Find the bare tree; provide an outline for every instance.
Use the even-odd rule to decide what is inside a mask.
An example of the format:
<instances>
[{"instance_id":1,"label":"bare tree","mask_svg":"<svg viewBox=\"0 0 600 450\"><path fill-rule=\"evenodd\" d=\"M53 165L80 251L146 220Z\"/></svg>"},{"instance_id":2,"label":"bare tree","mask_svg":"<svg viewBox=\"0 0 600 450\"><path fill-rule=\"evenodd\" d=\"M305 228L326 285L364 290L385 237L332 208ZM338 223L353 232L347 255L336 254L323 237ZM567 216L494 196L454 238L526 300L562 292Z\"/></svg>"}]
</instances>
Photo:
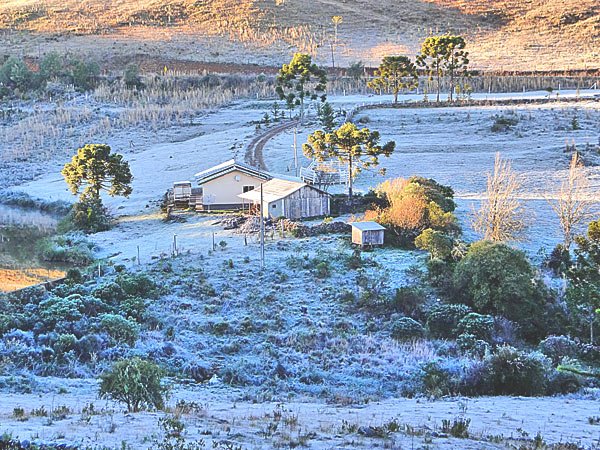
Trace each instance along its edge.
<instances>
[{"instance_id":1,"label":"bare tree","mask_svg":"<svg viewBox=\"0 0 600 450\"><path fill-rule=\"evenodd\" d=\"M474 230L482 235L486 240L502 242L520 240L523 231L527 228L525 220L525 210L521 202L516 196L522 185L518 175L512 170L510 161L502 159L498 152L496 155L493 173L488 173L486 196L482 201L479 209L475 212L472 224Z\"/></svg>"},{"instance_id":2,"label":"bare tree","mask_svg":"<svg viewBox=\"0 0 600 450\"><path fill-rule=\"evenodd\" d=\"M343 22L343 20L342 16L337 15L332 17L332 23L334 27L334 30L333 39L331 43L332 68L335 68L335 51L337 50L338 42L338 29L339 25Z\"/></svg>"},{"instance_id":3,"label":"bare tree","mask_svg":"<svg viewBox=\"0 0 600 450\"><path fill-rule=\"evenodd\" d=\"M591 215L591 209L593 202L586 197L586 194L589 184L582 167L578 152L574 151L567 176L563 181L557 195L556 199L552 200L548 200L559 221L564 238L564 247L568 251L573 241L577 227L583 223L587 222Z\"/></svg>"}]
</instances>

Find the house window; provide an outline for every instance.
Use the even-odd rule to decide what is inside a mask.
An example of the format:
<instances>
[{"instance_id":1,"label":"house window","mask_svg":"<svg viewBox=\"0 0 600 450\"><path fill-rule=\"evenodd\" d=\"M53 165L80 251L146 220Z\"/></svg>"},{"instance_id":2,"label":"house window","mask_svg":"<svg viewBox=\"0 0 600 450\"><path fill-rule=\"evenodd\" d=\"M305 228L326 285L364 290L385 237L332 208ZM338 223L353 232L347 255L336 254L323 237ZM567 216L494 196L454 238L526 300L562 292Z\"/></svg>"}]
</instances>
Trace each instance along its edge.
<instances>
[{"instance_id":1,"label":"house window","mask_svg":"<svg viewBox=\"0 0 600 450\"><path fill-rule=\"evenodd\" d=\"M277 208L277 204L273 204L272 207L274 209L276 209Z\"/></svg>"},{"instance_id":2,"label":"house window","mask_svg":"<svg viewBox=\"0 0 600 450\"><path fill-rule=\"evenodd\" d=\"M246 185L244 186L243 187L243 193L244 193L254 190L255 186L253 185Z\"/></svg>"}]
</instances>

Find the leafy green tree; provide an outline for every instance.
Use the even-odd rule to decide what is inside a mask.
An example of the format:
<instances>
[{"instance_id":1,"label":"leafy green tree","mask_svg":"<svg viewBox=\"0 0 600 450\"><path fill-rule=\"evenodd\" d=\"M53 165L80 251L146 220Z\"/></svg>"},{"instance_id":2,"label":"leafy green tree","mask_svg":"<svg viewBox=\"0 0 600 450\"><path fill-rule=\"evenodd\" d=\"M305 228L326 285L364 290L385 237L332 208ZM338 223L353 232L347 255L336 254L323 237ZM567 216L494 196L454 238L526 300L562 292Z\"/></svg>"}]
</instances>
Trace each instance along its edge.
<instances>
[{"instance_id":1,"label":"leafy green tree","mask_svg":"<svg viewBox=\"0 0 600 450\"><path fill-rule=\"evenodd\" d=\"M594 328L596 316L600 309L600 220L590 223L586 236L579 236L574 239L577 245L575 252L575 262L567 272L568 284L566 300L575 317L585 320L589 324L590 342L594 343Z\"/></svg>"},{"instance_id":2,"label":"leafy green tree","mask_svg":"<svg viewBox=\"0 0 600 450\"><path fill-rule=\"evenodd\" d=\"M316 131L308 136L308 142L303 145L303 151L306 157L322 161L329 159L337 159L348 166L348 199L352 200L353 188L353 179L363 170L379 166L379 156L389 157L395 149L395 142L390 141L383 145L379 145L380 135L378 131L371 131L367 128L358 129L355 124L348 122L330 133L320 130ZM384 169L379 172L384 173Z\"/></svg>"},{"instance_id":3,"label":"leafy green tree","mask_svg":"<svg viewBox=\"0 0 600 450\"><path fill-rule=\"evenodd\" d=\"M418 77L415 64L407 56L385 56L375 74L376 78L367 83L369 87L377 92L392 92L394 95L394 103L398 102L398 93L403 89L410 89L416 87L418 82Z\"/></svg>"},{"instance_id":4,"label":"leafy green tree","mask_svg":"<svg viewBox=\"0 0 600 450\"><path fill-rule=\"evenodd\" d=\"M276 80L277 84L276 91L281 100L285 100L287 105L290 110L297 106L300 106L300 117L304 117L304 111L305 99L316 100L320 98L321 102L325 102L326 98L325 92L326 88L327 78L325 70L312 63L312 58L309 54L295 53L290 63L283 65L278 74Z\"/></svg>"},{"instance_id":5,"label":"leafy green tree","mask_svg":"<svg viewBox=\"0 0 600 450\"><path fill-rule=\"evenodd\" d=\"M116 362L111 369L101 375L100 392L100 397L112 399L126 404L129 412L137 412L144 408L151 408L162 409L164 405L164 400L166 389L161 383L164 372L154 363L136 357Z\"/></svg>"},{"instance_id":6,"label":"leafy green tree","mask_svg":"<svg viewBox=\"0 0 600 450\"><path fill-rule=\"evenodd\" d=\"M517 323L522 324L526 335L532 337L544 329L541 321L545 304L545 289L542 282L537 276L534 269L523 252L510 247L502 243L487 241L480 241L471 245L464 258L457 264L454 274L454 288L456 293L463 302L473 307L476 311L484 314L501 315Z\"/></svg>"},{"instance_id":7,"label":"leafy green tree","mask_svg":"<svg viewBox=\"0 0 600 450\"><path fill-rule=\"evenodd\" d=\"M455 83L457 76L467 76L469 63L468 54L464 49L466 48L466 43L463 37L452 35L443 35L441 36L430 36L422 43L421 52L417 57L416 61L418 66L423 67L427 70L431 79L436 78L437 98L438 103L440 99L441 79L444 75L448 77L450 86L449 101L453 101L453 94Z\"/></svg>"},{"instance_id":8,"label":"leafy green tree","mask_svg":"<svg viewBox=\"0 0 600 450\"><path fill-rule=\"evenodd\" d=\"M103 189L112 197L119 195L127 197L132 193L131 183L133 179L128 163L123 159L122 155L111 153L111 149L108 145L100 144L88 144L79 149L70 162L66 164L61 172L71 191L75 195L79 195L84 187L81 198L91 198L100 199L100 194Z\"/></svg>"},{"instance_id":9,"label":"leafy green tree","mask_svg":"<svg viewBox=\"0 0 600 450\"><path fill-rule=\"evenodd\" d=\"M319 120L322 126L325 131L330 132L334 129L335 125L335 113L333 108L330 103L326 102L318 106L317 112Z\"/></svg>"}]
</instances>

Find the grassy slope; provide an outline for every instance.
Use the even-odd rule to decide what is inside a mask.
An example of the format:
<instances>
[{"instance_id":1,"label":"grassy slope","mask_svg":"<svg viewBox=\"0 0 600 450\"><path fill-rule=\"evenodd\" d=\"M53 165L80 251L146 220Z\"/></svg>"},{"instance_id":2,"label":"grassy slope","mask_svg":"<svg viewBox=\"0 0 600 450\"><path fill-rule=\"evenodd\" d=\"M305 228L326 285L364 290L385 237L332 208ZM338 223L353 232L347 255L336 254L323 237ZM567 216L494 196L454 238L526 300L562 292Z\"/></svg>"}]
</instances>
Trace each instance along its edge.
<instances>
[{"instance_id":1,"label":"grassy slope","mask_svg":"<svg viewBox=\"0 0 600 450\"><path fill-rule=\"evenodd\" d=\"M478 67L513 68L524 70L599 67L600 60L600 6L596 0L570 0L566 2L551 2L539 0L383 0L376 2L365 0L241 0L213 0L206 2L187 0L89 0L85 1L65 0L10 0L0 5L0 28L33 31L28 40L21 35L9 42L11 46L32 53L37 52L38 44L56 45L60 48L76 46L83 51L101 51L101 42L115 52L167 55L173 58L230 61L238 62L241 52L251 51L244 61L275 63L295 49L317 52L323 62L328 62L328 36L331 30L330 16L341 14L339 59L344 63L360 59L375 64L382 55L400 51L415 53L422 38L432 32L452 31L467 34L471 39L472 60ZM48 43L48 33L55 36ZM99 41L89 35L102 36Z\"/></svg>"}]
</instances>

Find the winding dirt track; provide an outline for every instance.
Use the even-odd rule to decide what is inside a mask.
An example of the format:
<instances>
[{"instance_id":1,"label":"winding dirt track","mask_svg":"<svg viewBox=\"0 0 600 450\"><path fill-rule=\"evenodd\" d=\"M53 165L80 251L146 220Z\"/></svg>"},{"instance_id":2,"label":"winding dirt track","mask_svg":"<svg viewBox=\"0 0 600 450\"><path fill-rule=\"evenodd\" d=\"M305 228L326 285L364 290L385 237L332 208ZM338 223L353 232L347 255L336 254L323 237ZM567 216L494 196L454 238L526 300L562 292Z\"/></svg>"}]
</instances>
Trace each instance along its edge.
<instances>
[{"instance_id":1,"label":"winding dirt track","mask_svg":"<svg viewBox=\"0 0 600 450\"><path fill-rule=\"evenodd\" d=\"M264 133L252 139L246 148L245 157L245 162L252 166L256 167L262 170L268 170L263 157L263 150L268 141L280 133L288 129L298 126L298 120L293 120L293 121L280 124L268 130Z\"/></svg>"}]
</instances>

